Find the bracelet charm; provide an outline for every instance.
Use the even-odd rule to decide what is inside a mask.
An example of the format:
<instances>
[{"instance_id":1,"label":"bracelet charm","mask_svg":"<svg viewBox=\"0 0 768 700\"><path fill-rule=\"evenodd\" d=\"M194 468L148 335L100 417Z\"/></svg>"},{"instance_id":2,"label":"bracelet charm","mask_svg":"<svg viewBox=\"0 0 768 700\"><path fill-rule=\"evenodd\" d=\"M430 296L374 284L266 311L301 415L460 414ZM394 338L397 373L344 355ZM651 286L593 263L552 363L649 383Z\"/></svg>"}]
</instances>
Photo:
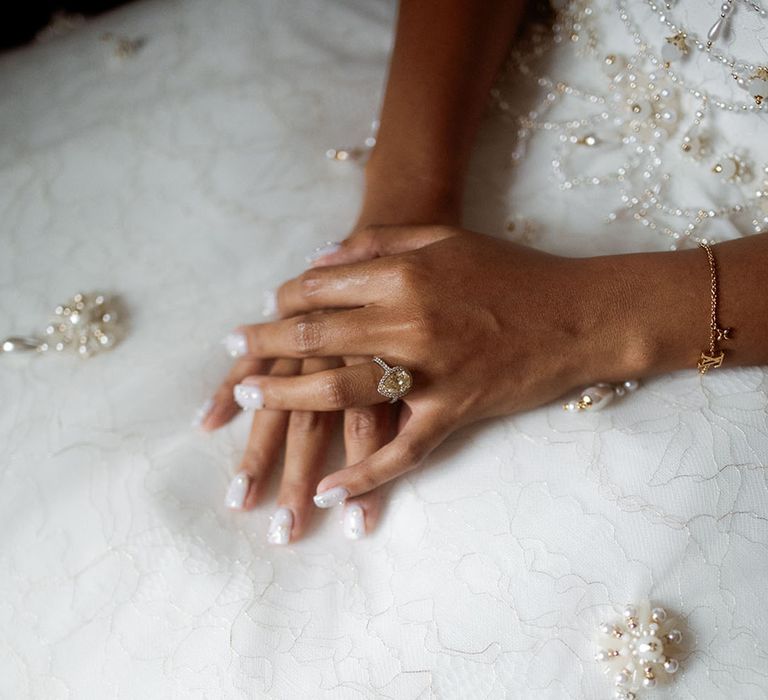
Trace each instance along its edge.
<instances>
[{"instance_id":1,"label":"bracelet charm","mask_svg":"<svg viewBox=\"0 0 768 700\"><path fill-rule=\"evenodd\" d=\"M700 242L700 247L706 252L710 273L710 337L709 348L701 353L697 366L699 374L705 374L711 369L722 367L726 352L719 347L719 341L728 341L732 339L733 329L720 327L718 323L718 279L716 262L712 248L706 242Z\"/></svg>"}]
</instances>

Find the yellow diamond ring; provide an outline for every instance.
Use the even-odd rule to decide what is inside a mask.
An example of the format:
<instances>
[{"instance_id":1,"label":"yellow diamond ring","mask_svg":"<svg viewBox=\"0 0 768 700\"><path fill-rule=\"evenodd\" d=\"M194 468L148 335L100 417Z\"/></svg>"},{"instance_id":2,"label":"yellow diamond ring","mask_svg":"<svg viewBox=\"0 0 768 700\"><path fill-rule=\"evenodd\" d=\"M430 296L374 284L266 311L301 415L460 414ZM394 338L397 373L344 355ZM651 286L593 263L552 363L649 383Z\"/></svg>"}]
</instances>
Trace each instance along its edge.
<instances>
[{"instance_id":1,"label":"yellow diamond ring","mask_svg":"<svg viewBox=\"0 0 768 700\"><path fill-rule=\"evenodd\" d=\"M384 374L380 380L377 389L378 393L390 400L390 403L394 403L408 394L412 387L413 382L411 373L405 368L401 366L390 367L383 359L377 356L372 359L377 364L384 370Z\"/></svg>"}]
</instances>

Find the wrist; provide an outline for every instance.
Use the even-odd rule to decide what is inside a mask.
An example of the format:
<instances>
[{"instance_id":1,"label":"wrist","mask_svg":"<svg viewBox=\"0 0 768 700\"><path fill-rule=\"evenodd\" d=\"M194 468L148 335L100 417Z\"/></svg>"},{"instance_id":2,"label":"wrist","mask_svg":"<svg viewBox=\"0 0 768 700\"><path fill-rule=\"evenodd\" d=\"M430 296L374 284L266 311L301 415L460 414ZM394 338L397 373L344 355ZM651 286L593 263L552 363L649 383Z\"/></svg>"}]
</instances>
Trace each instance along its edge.
<instances>
[{"instance_id":1,"label":"wrist","mask_svg":"<svg viewBox=\"0 0 768 700\"><path fill-rule=\"evenodd\" d=\"M709 334L709 278L706 258L700 249L685 251L608 256L585 259L584 268L589 280L588 291L591 300L587 305L586 336L593 340L587 344L593 348L588 363L590 380L619 381L623 379L645 377L686 368L695 371L701 350L707 346Z\"/></svg>"},{"instance_id":2,"label":"wrist","mask_svg":"<svg viewBox=\"0 0 768 700\"><path fill-rule=\"evenodd\" d=\"M459 225L461 221L463 188L462 178L453 173L445 172L438 168L430 168L423 164L402 161L374 150L365 170L365 190L357 226L372 224L436 224Z\"/></svg>"}]
</instances>

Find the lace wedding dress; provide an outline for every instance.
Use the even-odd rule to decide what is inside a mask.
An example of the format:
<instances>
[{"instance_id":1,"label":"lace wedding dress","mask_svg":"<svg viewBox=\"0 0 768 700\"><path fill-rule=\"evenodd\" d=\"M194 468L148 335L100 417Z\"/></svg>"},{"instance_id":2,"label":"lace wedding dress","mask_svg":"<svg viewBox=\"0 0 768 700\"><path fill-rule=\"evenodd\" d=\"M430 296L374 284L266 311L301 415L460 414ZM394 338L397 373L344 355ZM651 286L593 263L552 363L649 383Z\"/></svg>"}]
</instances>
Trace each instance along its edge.
<instances>
[{"instance_id":1,"label":"lace wedding dress","mask_svg":"<svg viewBox=\"0 0 768 700\"><path fill-rule=\"evenodd\" d=\"M0 57L0 167L3 243L0 265L0 333L19 334L44 326L48 309L80 289L120 293L131 313L124 342L98 357L0 357L0 696L4 698L501 698L577 700L614 697L613 681L595 660L595 631L630 602L662 605L684 635L672 681L637 697L746 700L768 697L768 488L768 387L764 368L722 369L701 378L694 369L649 381L602 412L572 414L555 405L461 431L440 448L422 469L395 483L379 530L359 543L343 539L337 513L317 513L317 526L301 543L277 549L264 541L270 506L245 515L227 511L223 494L249 429L245 416L212 437L188 428L193 410L216 385L229 363L217 343L234 324L252 318L260 292L301 269L304 255L322 241L344 236L361 194L358 169L324 159L327 147L360 142L381 94L395 8L393 2L279 2L275 0L171 3L149 0L81 25L72 32ZM722 11L714 0L662 1L561 3L555 43L550 29L531 29L493 98L493 113L482 133L469 184L467 224L481 231L501 232L542 248L577 255L662 249L748 234L760 226L767 154L765 111L726 105L756 105L752 81L768 60L768 20L752 4L736 0L710 51L696 49ZM712 62L713 51L756 67L750 74ZM686 56L674 32L660 14L686 35Z\"/></svg>"}]
</instances>

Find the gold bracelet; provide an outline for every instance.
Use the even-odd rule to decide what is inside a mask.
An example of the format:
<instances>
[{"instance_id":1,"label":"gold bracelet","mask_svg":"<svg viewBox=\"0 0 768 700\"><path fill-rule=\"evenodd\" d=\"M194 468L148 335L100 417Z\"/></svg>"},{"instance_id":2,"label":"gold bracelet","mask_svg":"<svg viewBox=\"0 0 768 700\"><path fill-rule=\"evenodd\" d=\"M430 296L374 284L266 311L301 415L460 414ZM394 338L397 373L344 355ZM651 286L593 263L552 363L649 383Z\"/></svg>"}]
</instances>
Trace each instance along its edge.
<instances>
[{"instance_id":1,"label":"gold bracelet","mask_svg":"<svg viewBox=\"0 0 768 700\"><path fill-rule=\"evenodd\" d=\"M702 242L700 246L707 255L711 279L710 292L710 340L708 352L703 350L697 365L699 373L706 374L709 369L721 367L726 353L719 346L719 341L732 340L733 328L721 328L718 324L718 278L716 262L712 248L706 243Z\"/></svg>"}]
</instances>

